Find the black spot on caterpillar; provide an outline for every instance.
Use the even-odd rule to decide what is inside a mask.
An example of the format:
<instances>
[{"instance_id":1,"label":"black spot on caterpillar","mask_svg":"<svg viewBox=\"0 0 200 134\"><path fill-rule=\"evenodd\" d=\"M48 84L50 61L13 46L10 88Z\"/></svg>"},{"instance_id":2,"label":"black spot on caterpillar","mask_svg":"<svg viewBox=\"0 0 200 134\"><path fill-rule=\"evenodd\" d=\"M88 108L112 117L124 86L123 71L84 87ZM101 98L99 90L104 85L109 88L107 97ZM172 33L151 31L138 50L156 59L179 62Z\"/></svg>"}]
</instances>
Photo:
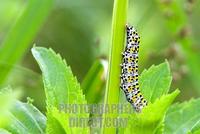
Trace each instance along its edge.
<instances>
[{"instance_id":1,"label":"black spot on caterpillar","mask_svg":"<svg viewBox=\"0 0 200 134\"><path fill-rule=\"evenodd\" d=\"M124 51L122 54L123 59L122 62L123 62L121 65L121 82L120 87L124 92L126 96L127 101L130 102L136 111L139 112L147 105L147 101L144 98L140 91L139 87L138 76L139 78L138 71L138 56L139 48L140 38L137 32L132 26L126 25L127 43Z\"/></svg>"}]
</instances>

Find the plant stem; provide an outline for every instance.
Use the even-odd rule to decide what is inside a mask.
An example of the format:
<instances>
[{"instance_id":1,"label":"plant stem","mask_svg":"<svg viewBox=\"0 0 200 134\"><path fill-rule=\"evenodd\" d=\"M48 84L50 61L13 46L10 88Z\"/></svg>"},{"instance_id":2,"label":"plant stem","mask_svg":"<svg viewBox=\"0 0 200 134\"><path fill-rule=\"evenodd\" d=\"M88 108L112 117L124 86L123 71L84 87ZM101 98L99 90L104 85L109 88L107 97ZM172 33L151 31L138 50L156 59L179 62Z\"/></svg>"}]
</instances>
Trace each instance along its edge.
<instances>
[{"instance_id":1,"label":"plant stem","mask_svg":"<svg viewBox=\"0 0 200 134\"><path fill-rule=\"evenodd\" d=\"M128 0L116 0L114 1L113 16L112 20L111 43L111 47L109 59L109 67L107 80L106 91L105 95L104 106L106 105L110 106L113 104L118 104L119 100L119 96L120 88L119 90L120 80L120 65L122 56L121 55L122 50L123 52L124 45L125 31L125 27L127 15ZM104 113L103 116L103 124L102 131L100 132L107 134L107 133L111 134L115 134L116 132L116 128L113 126L110 127L106 125L105 119L110 119L117 118L118 114L116 110L115 112L111 113Z\"/></svg>"}]
</instances>

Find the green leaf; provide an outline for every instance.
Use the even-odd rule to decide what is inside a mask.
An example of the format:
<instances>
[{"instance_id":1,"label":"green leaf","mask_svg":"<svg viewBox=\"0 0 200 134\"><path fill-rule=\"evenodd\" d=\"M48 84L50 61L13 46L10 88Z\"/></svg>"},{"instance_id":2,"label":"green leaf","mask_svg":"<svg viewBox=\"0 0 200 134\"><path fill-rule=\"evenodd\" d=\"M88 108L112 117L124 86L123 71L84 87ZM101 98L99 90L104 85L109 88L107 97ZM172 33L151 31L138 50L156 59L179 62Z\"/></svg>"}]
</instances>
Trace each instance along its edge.
<instances>
[{"instance_id":1,"label":"green leaf","mask_svg":"<svg viewBox=\"0 0 200 134\"><path fill-rule=\"evenodd\" d=\"M120 80L119 78L120 74L120 68L121 58L122 60L121 51L122 53L124 47L125 31L125 27L127 19L128 0L115 0L114 2L113 11L112 22L111 41L111 45L109 61L109 65L107 82L106 89L104 104L105 105L118 104L119 100L119 94L120 88L119 90ZM107 114L103 114L103 123L105 118L117 118L118 114L117 111L112 113ZM112 127L113 128L106 128L102 127L102 133L116 133L116 128Z\"/></svg>"},{"instance_id":2,"label":"green leaf","mask_svg":"<svg viewBox=\"0 0 200 134\"><path fill-rule=\"evenodd\" d=\"M16 100L17 94L18 96L17 92L11 92L13 91L9 88L4 88L6 89L1 89L0 94L0 111L1 128L2 128L11 133L18 134L26 134L28 133L41 134L45 133L46 123L46 117L36 108L31 104L21 102ZM4 118L6 118L6 122L1 116L4 115Z\"/></svg>"},{"instance_id":3,"label":"green leaf","mask_svg":"<svg viewBox=\"0 0 200 134\"><path fill-rule=\"evenodd\" d=\"M7 130L12 133L19 134L35 133L36 134L43 134L45 133L46 123L46 117L36 108L32 105L27 103L23 103L19 101L16 101L11 110L10 110L8 114L9 116L10 123L4 127Z\"/></svg>"},{"instance_id":4,"label":"green leaf","mask_svg":"<svg viewBox=\"0 0 200 134\"><path fill-rule=\"evenodd\" d=\"M32 53L34 57L38 63L42 71L43 75L43 79L46 96L47 100L46 99L47 105L47 114L49 119L50 117L50 120L47 119L47 132L50 133L54 132L52 127L55 127L50 124L57 124L56 125L57 127L55 128L61 127L67 133L74 133L79 132L86 133L88 132L88 127L82 128L69 127L69 118L73 117L80 118L87 118L89 117L88 113L81 113L81 111L77 111L76 113L65 113L65 109L61 109L62 105L72 104L76 105L81 104L87 104L86 101L79 84L76 79L73 75L71 69L67 65L65 61L59 56L61 55L56 54L53 50L40 47L35 47L32 49ZM51 120L57 120L56 122L51 122L53 121Z\"/></svg>"},{"instance_id":5,"label":"green leaf","mask_svg":"<svg viewBox=\"0 0 200 134\"><path fill-rule=\"evenodd\" d=\"M56 134L54 133L62 134L66 134L64 129L57 119L58 117L57 118L56 114L59 114L57 109L55 108L48 112L47 114L47 118L49 123L47 124L47 128L46 132L49 134ZM67 120L68 122L68 119Z\"/></svg>"},{"instance_id":6,"label":"green leaf","mask_svg":"<svg viewBox=\"0 0 200 134\"><path fill-rule=\"evenodd\" d=\"M156 66L151 66L148 70L144 70L139 78L139 82L141 91L144 95L144 96L148 101L150 105L152 105L151 103L155 104L155 100L157 100L157 102L159 102L158 98L161 98L165 96L163 95L166 95L169 90L169 89L171 82L172 77L170 75L170 71L168 62L167 61L163 63ZM156 125L157 126L156 130L153 131L158 134L163 132L163 118L160 118L160 120ZM128 113L122 116L124 116L127 118L129 118L130 114ZM121 134L124 130L124 128L120 128ZM164 114L161 116L164 116L165 112L162 111L161 113ZM169 103L168 107L170 105ZM140 125L139 123L138 125ZM131 132L130 130L129 132Z\"/></svg>"},{"instance_id":7,"label":"green leaf","mask_svg":"<svg viewBox=\"0 0 200 134\"><path fill-rule=\"evenodd\" d=\"M179 94L179 90L177 90L172 93L167 95L163 95L160 99L156 99L154 103L152 105L151 103L146 107L145 107L141 113L137 113L130 115L129 123L126 129L125 128L125 133L140 134L152 134L156 132L158 127L159 127L163 120L165 113L170 105L178 94Z\"/></svg>"},{"instance_id":8,"label":"green leaf","mask_svg":"<svg viewBox=\"0 0 200 134\"><path fill-rule=\"evenodd\" d=\"M8 118L8 114L7 114L10 108L11 108L14 103L17 96L17 94L16 93L12 93L12 91L10 87L5 88L1 89L0 90L0 127L1 127L8 123L9 119Z\"/></svg>"},{"instance_id":9,"label":"green leaf","mask_svg":"<svg viewBox=\"0 0 200 134\"><path fill-rule=\"evenodd\" d=\"M0 128L0 134L11 134L11 133L4 129Z\"/></svg>"},{"instance_id":10,"label":"green leaf","mask_svg":"<svg viewBox=\"0 0 200 134\"><path fill-rule=\"evenodd\" d=\"M163 120L156 129L156 130L155 134L163 134L164 130L164 127L165 125Z\"/></svg>"},{"instance_id":11,"label":"green leaf","mask_svg":"<svg viewBox=\"0 0 200 134\"><path fill-rule=\"evenodd\" d=\"M142 93L143 93L145 98L150 102L154 102L155 100L168 92L170 87L172 78L170 74L170 70L168 62L167 61L159 65L155 66L154 65L149 68L148 70L144 70L141 75L139 79L140 88Z\"/></svg>"},{"instance_id":12,"label":"green leaf","mask_svg":"<svg viewBox=\"0 0 200 134\"><path fill-rule=\"evenodd\" d=\"M38 98L34 100L34 105L39 109L43 111L45 111L45 94L43 88L42 76L38 73L37 73L32 70L21 66L15 65L14 65L10 68L12 68L12 72L9 74L9 78L4 83L4 85L12 85L14 88L23 92L23 96L28 96L32 98ZM5 68L9 68L10 66L5 64L1 64L0 62L0 66L4 66ZM38 94L38 93L40 93L39 97Z\"/></svg>"},{"instance_id":13,"label":"green leaf","mask_svg":"<svg viewBox=\"0 0 200 134\"><path fill-rule=\"evenodd\" d=\"M9 65L13 65L19 61L22 57L24 54L37 33L39 29L43 23L49 12L53 3L53 0L29 0L26 8L23 12L22 14L12 28L1 46L0 51L0 62L5 63ZM2 84L6 78L8 74L12 68L8 68L6 69L0 66L1 73L0 74L0 84Z\"/></svg>"},{"instance_id":14,"label":"green leaf","mask_svg":"<svg viewBox=\"0 0 200 134\"><path fill-rule=\"evenodd\" d=\"M197 130L193 132L189 132L188 134L200 134L200 129Z\"/></svg>"},{"instance_id":15,"label":"green leaf","mask_svg":"<svg viewBox=\"0 0 200 134\"><path fill-rule=\"evenodd\" d=\"M199 114L200 108L200 99L196 99L196 100L193 99L188 102L185 102L180 104L176 104L172 106L171 106L166 115L165 122L165 126L164 133L166 134L170 134L174 133L179 134L184 134L190 132L194 132L200 129L200 112Z\"/></svg>"},{"instance_id":16,"label":"green leaf","mask_svg":"<svg viewBox=\"0 0 200 134\"><path fill-rule=\"evenodd\" d=\"M81 85L82 89L83 87L83 92L85 95L88 103L93 104L98 102L103 96L102 92L105 84L107 68L107 62L103 60L97 60L92 66L86 75Z\"/></svg>"}]
</instances>

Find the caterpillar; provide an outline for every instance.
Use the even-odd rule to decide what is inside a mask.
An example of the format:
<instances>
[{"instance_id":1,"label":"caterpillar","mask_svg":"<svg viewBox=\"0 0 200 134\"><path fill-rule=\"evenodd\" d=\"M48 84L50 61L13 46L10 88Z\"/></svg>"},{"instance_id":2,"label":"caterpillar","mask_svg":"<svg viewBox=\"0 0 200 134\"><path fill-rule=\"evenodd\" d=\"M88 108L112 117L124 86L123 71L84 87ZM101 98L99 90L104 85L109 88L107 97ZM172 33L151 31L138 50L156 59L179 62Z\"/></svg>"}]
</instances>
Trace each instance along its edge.
<instances>
[{"instance_id":1,"label":"caterpillar","mask_svg":"<svg viewBox=\"0 0 200 134\"><path fill-rule=\"evenodd\" d=\"M134 108L136 112L141 112L142 109L147 105L147 101L146 101L141 93L139 88L138 75L138 55L139 49L140 37L137 32L133 27L134 26L126 25L126 29L127 43L124 52L123 51L122 56L121 73L121 82L120 87L124 92L127 100Z\"/></svg>"}]
</instances>

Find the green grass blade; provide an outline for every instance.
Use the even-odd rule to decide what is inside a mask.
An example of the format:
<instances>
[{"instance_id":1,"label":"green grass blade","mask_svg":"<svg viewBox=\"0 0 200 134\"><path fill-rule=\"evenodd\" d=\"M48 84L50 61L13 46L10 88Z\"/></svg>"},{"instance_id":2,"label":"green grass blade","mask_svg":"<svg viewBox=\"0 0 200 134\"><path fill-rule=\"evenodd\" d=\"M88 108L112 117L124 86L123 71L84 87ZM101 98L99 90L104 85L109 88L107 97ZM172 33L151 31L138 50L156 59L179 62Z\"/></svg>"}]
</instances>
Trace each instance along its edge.
<instances>
[{"instance_id":1,"label":"green grass blade","mask_svg":"<svg viewBox=\"0 0 200 134\"><path fill-rule=\"evenodd\" d=\"M119 90L120 80L120 66L122 55L121 57L121 52L122 52L124 47L125 31L125 27L127 16L128 0L115 0L114 2L113 15L112 22L111 41L111 45L109 61L108 79L107 81L105 97L104 104L118 104L119 98L119 94L120 88ZM112 127L108 128L102 128L102 133L109 133L111 134L116 133L116 128ZM104 114L103 116L104 120L106 118L117 118L118 114L119 113L111 113L107 114Z\"/></svg>"},{"instance_id":2,"label":"green grass blade","mask_svg":"<svg viewBox=\"0 0 200 134\"><path fill-rule=\"evenodd\" d=\"M9 33L1 46L0 51L0 62L5 63L11 65L13 65L21 59L24 54L34 38L39 29L43 23L49 12L52 6L53 2L53 0L29 0L26 8L21 16L14 25L11 29ZM6 68L8 69L3 68L0 66L1 73L0 74L0 84L4 83L3 82L6 78L12 68Z\"/></svg>"},{"instance_id":3,"label":"green grass blade","mask_svg":"<svg viewBox=\"0 0 200 134\"><path fill-rule=\"evenodd\" d=\"M87 100L87 102L91 104L96 103L99 101L102 96L103 91L102 89L104 88L105 80L107 69L107 62L102 60L97 60L92 66L89 71L86 75L81 85L82 88Z\"/></svg>"}]
</instances>

